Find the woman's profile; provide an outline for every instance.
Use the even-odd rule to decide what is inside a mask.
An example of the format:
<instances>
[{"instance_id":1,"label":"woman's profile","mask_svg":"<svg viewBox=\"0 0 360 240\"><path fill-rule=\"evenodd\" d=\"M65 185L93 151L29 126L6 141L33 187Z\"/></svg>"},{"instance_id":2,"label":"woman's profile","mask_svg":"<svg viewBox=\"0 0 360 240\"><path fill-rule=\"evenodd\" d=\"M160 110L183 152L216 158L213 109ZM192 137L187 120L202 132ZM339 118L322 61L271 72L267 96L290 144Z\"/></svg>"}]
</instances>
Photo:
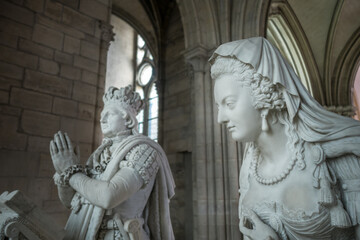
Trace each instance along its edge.
<instances>
[{"instance_id":1,"label":"woman's profile","mask_svg":"<svg viewBox=\"0 0 360 240\"><path fill-rule=\"evenodd\" d=\"M281 55L278 50L265 39L258 37L226 43L217 48L210 59L212 77L215 81L214 93L215 101L218 107L218 122L226 125L234 140L247 143L243 163L240 172L240 194L239 207L240 229L247 239L360 239L360 122L327 111L314 100L304 87L294 71Z\"/></svg>"}]
</instances>

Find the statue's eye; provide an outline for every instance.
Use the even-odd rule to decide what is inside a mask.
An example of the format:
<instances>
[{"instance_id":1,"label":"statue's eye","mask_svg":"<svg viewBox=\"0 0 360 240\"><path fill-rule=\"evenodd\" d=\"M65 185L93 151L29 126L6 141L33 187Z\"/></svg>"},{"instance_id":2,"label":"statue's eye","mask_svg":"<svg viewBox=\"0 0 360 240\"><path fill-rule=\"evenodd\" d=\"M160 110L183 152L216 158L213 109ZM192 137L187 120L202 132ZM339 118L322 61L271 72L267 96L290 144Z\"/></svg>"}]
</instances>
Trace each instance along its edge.
<instances>
[{"instance_id":1,"label":"statue's eye","mask_svg":"<svg viewBox=\"0 0 360 240\"><path fill-rule=\"evenodd\" d=\"M230 102L226 103L226 106L229 108L233 108L234 107L234 103L233 102Z\"/></svg>"}]
</instances>

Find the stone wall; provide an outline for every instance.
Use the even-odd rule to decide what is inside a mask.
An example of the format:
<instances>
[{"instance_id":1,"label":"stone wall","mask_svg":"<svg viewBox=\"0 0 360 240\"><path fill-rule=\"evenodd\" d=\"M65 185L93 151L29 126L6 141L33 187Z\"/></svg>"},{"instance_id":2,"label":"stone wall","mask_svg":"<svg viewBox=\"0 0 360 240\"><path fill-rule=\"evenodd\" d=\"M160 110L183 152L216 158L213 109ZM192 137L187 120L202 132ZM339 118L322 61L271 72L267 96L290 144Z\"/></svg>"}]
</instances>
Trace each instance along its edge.
<instances>
[{"instance_id":1,"label":"stone wall","mask_svg":"<svg viewBox=\"0 0 360 240\"><path fill-rule=\"evenodd\" d=\"M93 139L99 138L95 131L95 117L97 110L98 95L102 95L106 62L100 21L108 22L109 9L107 0L14 0L10 1L1 1L0 6L0 192L18 189L25 193L40 207L57 219L59 223L64 224L67 218L68 211L60 204L52 178L54 172L49 154L49 143L54 133L60 130L68 132L72 140L80 146L82 162L86 159L92 151L94 143Z\"/></svg>"},{"instance_id":2,"label":"stone wall","mask_svg":"<svg viewBox=\"0 0 360 240\"><path fill-rule=\"evenodd\" d=\"M162 145L168 157L175 180L176 185L175 196L171 201L171 214L175 237L177 239L192 239L192 180L191 154L192 140L191 109L191 91L190 80L184 58L182 54L185 48L184 37L184 33L179 11L176 7L172 12L167 31L164 48L165 48L164 65L165 72L163 110L163 130L162 134L163 138Z\"/></svg>"}]
</instances>

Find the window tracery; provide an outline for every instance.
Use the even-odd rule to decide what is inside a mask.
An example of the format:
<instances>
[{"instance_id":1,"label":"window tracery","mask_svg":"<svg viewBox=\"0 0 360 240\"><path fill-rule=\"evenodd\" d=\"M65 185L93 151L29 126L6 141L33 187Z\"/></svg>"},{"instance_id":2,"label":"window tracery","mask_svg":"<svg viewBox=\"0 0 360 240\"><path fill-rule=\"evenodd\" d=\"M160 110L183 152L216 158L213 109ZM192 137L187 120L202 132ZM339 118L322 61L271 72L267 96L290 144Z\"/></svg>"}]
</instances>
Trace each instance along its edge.
<instances>
[{"instance_id":1,"label":"window tracery","mask_svg":"<svg viewBox=\"0 0 360 240\"><path fill-rule=\"evenodd\" d=\"M135 89L146 102L145 107L137 116L139 132L150 137L153 140L157 141L158 137L158 129L159 103L159 99L155 83L156 79L155 72L155 65L153 57L144 40L140 35L137 35L136 58L135 88Z\"/></svg>"}]
</instances>

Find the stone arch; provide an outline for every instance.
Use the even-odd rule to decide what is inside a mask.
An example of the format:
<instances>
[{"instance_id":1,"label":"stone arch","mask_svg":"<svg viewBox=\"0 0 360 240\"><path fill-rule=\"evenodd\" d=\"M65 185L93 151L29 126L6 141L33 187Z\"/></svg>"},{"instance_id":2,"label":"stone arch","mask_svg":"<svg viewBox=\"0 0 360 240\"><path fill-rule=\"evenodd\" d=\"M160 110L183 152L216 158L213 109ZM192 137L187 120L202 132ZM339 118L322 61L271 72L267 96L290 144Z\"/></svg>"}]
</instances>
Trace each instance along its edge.
<instances>
[{"instance_id":1,"label":"stone arch","mask_svg":"<svg viewBox=\"0 0 360 240\"><path fill-rule=\"evenodd\" d=\"M342 0L337 2L334 11L327 39L326 47L325 64L324 75L326 95L326 103L330 106L345 107L350 109L349 114L351 114L351 87L353 83L352 80L359 54L359 50L360 22L357 14L360 8L360 2L356 1L346 1Z\"/></svg>"},{"instance_id":2,"label":"stone arch","mask_svg":"<svg viewBox=\"0 0 360 240\"><path fill-rule=\"evenodd\" d=\"M159 41L156 34L155 27L148 16L141 2L136 0L136 1L127 1L125 5L123 1L113 1L112 12L114 14L122 19L126 22L132 27L143 37L147 44L154 57L155 61L157 61L159 55L158 52L158 43Z\"/></svg>"},{"instance_id":3,"label":"stone arch","mask_svg":"<svg viewBox=\"0 0 360 240\"><path fill-rule=\"evenodd\" d=\"M334 93L336 97L336 100L339 105L347 106L352 105L351 92L351 87L353 86L356 72L360 63L360 27L350 38L345 46L336 62L336 66L334 70Z\"/></svg>"},{"instance_id":4,"label":"stone arch","mask_svg":"<svg viewBox=\"0 0 360 240\"><path fill-rule=\"evenodd\" d=\"M270 0L236 1L212 1L206 0L200 1L190 0L178 1L177 1L181 16L184 28L185 40L185 46L188 50L197 47L202 47L211 50L222 43L248 37L261 36L265 35L265 25Z\"/></svg>"},{"instance_id":5,"label":"stone arch","mask_svg":"<svg viewBox=\"0 0 360 240\"><path fill-rule=\"evenodd\" d=\"M194 48L196 46L213 47L216 37L216 28L214 20L213 10L212 12L214 2L210 1L201 1L185 0L183 1L177 1L180 12L183 25L184 29L185 41L185 48L188 49Z\"/></svg>"},{"instance_id":6,"label":"stone arch","mask_svg":"<svg viewBox=\"0 0 360 240\"><path fill-rule=\"evenodd\" d=\"M282 17L290 32L289 34L293 36L294 43L299 50L299 57L304 60L304 71L306 71L308 75L308 79L312 94L314 98L322 104L324 104L324 98L322 90L320 77L318 68L316 63L307 38L296 16L291 7L287 2L283 1L284 2L272 2L269 12L269 17L278 14Z\"/></svg>"}]
</instances>

